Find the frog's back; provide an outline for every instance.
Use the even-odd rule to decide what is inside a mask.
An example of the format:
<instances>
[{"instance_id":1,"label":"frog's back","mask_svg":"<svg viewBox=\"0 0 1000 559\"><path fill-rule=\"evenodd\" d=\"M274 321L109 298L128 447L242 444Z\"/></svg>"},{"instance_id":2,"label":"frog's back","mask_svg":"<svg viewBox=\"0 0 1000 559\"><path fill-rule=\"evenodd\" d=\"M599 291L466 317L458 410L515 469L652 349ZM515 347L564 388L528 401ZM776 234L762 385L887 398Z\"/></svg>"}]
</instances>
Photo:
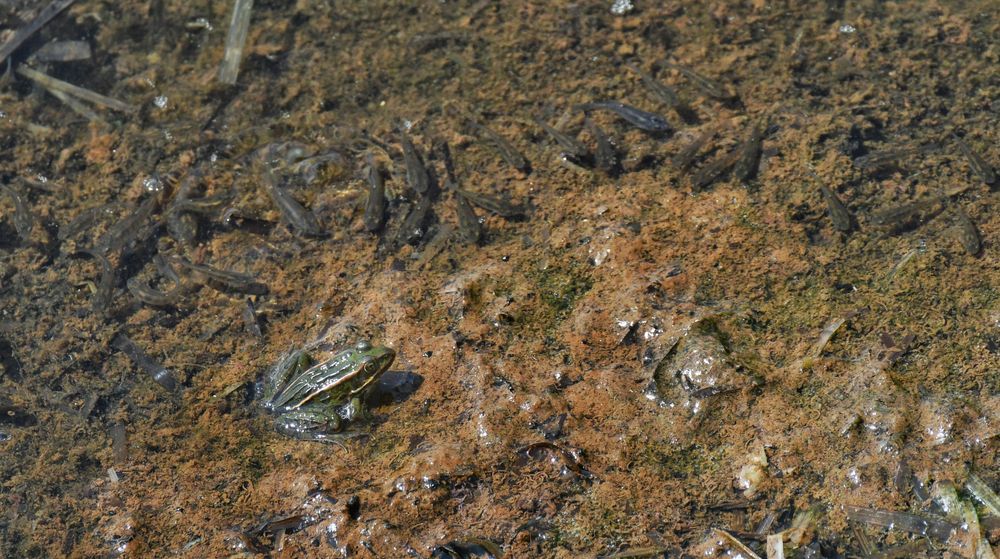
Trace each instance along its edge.
<instances>
[{"instance_id":1,"label":"frog's back","mask_svg":"<svg viewBox=\"0 0 1000 559\"><path fill-rule=\"evenodd\" d=\"M356 370L355 350L347 350L339 353L330 359L310 368L291 380L286 387L274 396L271 402L272 409L280 409L286 407L297 407L311 396L321 391L329 391L350 378L352 372Z\"/></svg>"}]
</instances>

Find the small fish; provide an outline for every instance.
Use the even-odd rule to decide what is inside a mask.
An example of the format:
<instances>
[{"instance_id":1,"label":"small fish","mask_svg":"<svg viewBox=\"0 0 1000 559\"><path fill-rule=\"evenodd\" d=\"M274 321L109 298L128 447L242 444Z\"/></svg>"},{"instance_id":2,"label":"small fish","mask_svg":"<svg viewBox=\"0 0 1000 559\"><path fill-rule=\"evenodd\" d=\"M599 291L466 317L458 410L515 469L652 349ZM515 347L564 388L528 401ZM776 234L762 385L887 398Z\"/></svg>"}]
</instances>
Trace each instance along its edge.
<instances>
[{"instance_id":1,"label":"small fish","mask_svg":"<svg viewBox=\"0 0 1000 559\"><path fill-rule=\"evenodd\" d=\"M982 249L982 243L980 234L977 227L968 215L962 209L956 209L958 239L967 253L973 256L978 255Z\"/></svg>"},{"instance_id":2,"label":"small fish","mask_svg":"<svg viewBox=\"0 0 1000 559\"><path fill-rule=\"evenodd\" d=\"M102 312L107 310L111 303L114 288L116 273L115 269L104 254L96 250L87 249L80 252L90 256L97 260L100 264L101 268L101 274L92 301L92 310L96 312Z\"/></svg>"},{"instance_id":3,"label":"small fish","mask_svg":"<svg viewBox=\"0 0 1000 559\"><path fill-rule=\"evenodd\" d=\"M531 172L530 162L504 137L487 127L479 123L476 118L469 110L465 109L454 103L446 103L445 108L466 122L475 132L481 141L493 149L507 163L522 173L527 174Z\"/></svg>"},{"instance_id":4,"label":"small fish","mask_svg":"<svg viewBox=\"0 0 1000 559\"><path fill-rule=\"evenodd\" d=\"M507 219L522 217L526 214L525 210L521 207L492 196L481 194L458 188L457 191L463 197L477 206Z\"/></svg>"},{"instance_id":5,"label":"small fish","mask_svg":"<svg viewBox=\"0 0 1000 559\"><path fill-rule=\"evenodd\" d=\"M321 236L323 232L315 215L301 204L284 189L277 184L277 179L271 170L266 168L263 173L266 189L272 201L279 210L283 218L295 231L307 236Z\"/></svg>"},{"instance_id":6,"label":"small fish","mask_svg":"<svg viewBox=\"0 0 1000 559\"><path fill-rule=\"evenodd\" d=\"M430 178L422 158L403 127L400 127L400 136L406 170L406 175L407 183L413 190L419 194L423 194L428 191L430 183Z\"/></svg>"},{"instance_id":7,"label":"small fish","mask_svg":"<svg viewBox=\"0 0 1000 559\"><path fill-rule=\"evenodd\" d=\"M664 62L665 66L675 69L693 82L698 87L704 91L708 96L724 102L731 102L738 99L738 95L733 92L727 87L698 73L691 69L685 66L668 62Z\"/></svg>"},{"instance_id":8,"label":"small fish","mask_svg":"<svg viewBox=\"0 0 1000 559\"><path fill-rule=\"evenodd\" d=\"M699 170L691 179L692 185L695 190L700 190L707 187L727 173L739 159L742 153L741 145L730 152L715 159L699 169Z\"/></svg>"},{"instance_id":9,"label":"small fish","mask_svg":"<svg viewBox=\"0 0 1000 559\"><path fill-rule=\"evenodd\" d=\"M364 224L367 231L372 232L378 231L384 224L386 203L384 178L381 170L373 155L369 152L368 157L368 180L369 184L368 197L365 206L364 219Z\"/></svg>"},{"instance_id":10,"label":"small fish","mask_svg":"<svg viewBox=\"0 0 1000 559\"><path fill-rule=\"evenodd\" d=\"M159 273L170 281L176 285L179 285L181 281L179 276L176 271L166 258L164 258L160 253L153 256L153 263Z\"/></svg>"},{"instance_id":11,"label":"small fish","mask_svg":"<svg viewBox=\"0 0 1000 559\"><path fill-rule=\"evenodd\" d=\"M221 270L207 265L195 264L180 256L176 261L184 267L200 276L212 287L218 289L215 284L220 284L242 293L262 295L268 292L267 286L259 282L251 275L225 270Z\"/></svg>"},{"instance_id":12,"label":"small fish","mask_svg":"<svg viewBox=\"0 0 1000 559\"><path fill-rule=\"evenodd\" d=\"M618 164L618 159L616 151L607 134L595 123L591 119L586 119L585 124L596 143L595 160L596 168L605 173L611 174L615 169Z\"/></svg>"},{"instance_id":13,"label":"small fish","mask_svg":"<svg viewBox=\"0 0 1000 559\"><path fill-rule=\"evenodd\" d=\"M126 283L127 290L137 299L144 304L156 307L169 307L173 306L177 303L178 299L179 290L175 288L169 292L165 292L152 288L146 283L136 278L129 278Z\"/></svg>"},{"instance_id":14,"label":"small fish","mask_svg":"<svg viewBox=\"0 0 1000 559\"><path fill-rule=\"evenodd\" d=\"M249 298L245 298L244 303L240 308L241 314L247 329L256 339L263 339L263 333L261 329L256 310L252 300Z\"/></svg>"},{"instance_id":15,"label":"small fish","mask_svg":"<svg viewBox=\"0 0 1000 559\"><path fill-rule=\"evenodd\" d=\"M919 226L939 214L944 208L944 203L948 196L935 196L930 198L919 200L877 212L871 215L872 221L877 225L886 227L893 233L902 232Z\"/></svg>"},{"instance_id":16,"label":"small fish","mask_svg":"<svg viewBox=\"0 0 1000 559\"><path fill-rule=\"evenodd\" d=\"M820 182L819 188L823 197L827 204L829 215L834 226L838 230L844 232L849 232L853 227L854 219L849 210L832 189Z\"/></svg>"},{"instance_id":17,"label":"small fish","mask_svg":"<svg viewBox=\"0 0 1000 559\"><path fill-rule=\"evenodd\" d=\"M184 244L190 244L198 236L198 221L193 214L210 214L221 209L231 198L228 194L192 199L184 197L179 193L170 207L166 210L165 215L168 230L175 239Z\"/></svg>"},{"instance_id":18,"label":"small fish","mask_svg":"<svg viewBox=\"0 0 1000 559\"><path fill-rule=\"evenodd\" d=\"M677 93L672 87L657 80L650 74L643 71L633 64L627 62L623 64L630 70L638 75L646 88L655 98L668 107L673 109L685 122L694 123L698 120L697 113L679 97Z\"/></svg>"},{"instance_id":19,"label":"small fish","mask_svg":"<svg viewBox=\"0 0 1000 559\"><path fill-rule=\"evenodd\" d=\"M499 134L485 126L478 123L470 118L467 119L470 125L479 134L480 140L492 147L503 160L522 173L529 173L531 169L530 164L518 150L505 138Z\"/></svg>"},{"instance_id":20,"label":"small fish","mask_svg":"<svg viewBox=\"0 0 1000 559\"><path fill-rule=\"evenodd\" d=\"M876 169L887 166L899 160L912 155L928 153L939 150L941 146L935 143L919 146L898 148L871 153L863 156L858 157L853 160L854 165L860 169Z\"/></svg>"},{"instance_id":21,"label":"small fish","mask_svg":"<svg viewBox=\"0 0 1000 559\"><path fill-rule=\"evenodd\" d=\"M585 158L589 156L589 150L580 141L573 137L552 127L537 117L533 117L533 121L547 132L566 153L577 158Z\"/></svg>"},{"instance_id":22,"label":"small fish","mask_svg":"<svg viewBox=\"0 0 1000 559\"><path fill-rule=\"evenodd\" d=\"M330 174L339 174L340 170L346 168L347 164L346 159L338 152L332 151L303 159L293 164L289 167L289 171L293 174L301 177L305 184L312 184L320 175L320 168L326 166L330 167L334 172Z\"/></svg>"},{"instance_id":23,"label":"small fish","mask_svg":"<svg viewBox=\"0 0 1000 559\"><path fill-rule=\"evenodd\" d=\"M179 212L187 212L203 214L211 214L220 209L232 198L229 194L224 193L212 196L193 199L188 198L181 200L176 200L169 210Z\"/></svg>"},{"instance_id":24,"label":"small fish","mask_svg":"<svg viewBox=\"0 0 1000 559\"><path fill-rule=\"evenodd\" d=\"M142 303L156 307L173 307L178 303L182 294L182 289L180 279L176 272L162 255L156 254L153 258L154 264L162 276L175 285L171 290L165 292L161 290L152 288L149 284L134 277L127 280L126 287L131 294Z\"/></svg>"},{"instance_id":25,"label":"small fish","mask_svg":"<svg viewBox=\"0 0 1000 559\"><path fill-rule=\"evenodd\" d=\"M139 205L133 212L110 227L94 246L103 254L108 254L125 248L131 245L143 236L147 229L149 219L160 204L155 196L150 196Z\"/></svg>"},{"instance_id":26,"label":"small fish","mask_svg":"<svg viewBox=\"0 0 1000 559\"><path fill-rule=\"evenodd\" d=\"M641 110L617 101L601 101L576 105L574 109L583 111L600 110L607 110L613 112L634 126L640 129L648 132L659 133L670 131L672 128L668 121L662 116L657 114Z\"/></svg>"},{"instance_id":27,"label":"small fish","mask_svg":"<svg viewBox=\"0 0 1000 559\"><path fill-rule=\"evenodd\" d=\"M124 206L121 202L113 202L83 210L72 220L65 226L60 228L57 236L58 240L63 241L73 237L92 226L98 219L104 215L113 215L113 212Z\"/></svg>"},{"instance_id":28,"label":"small fish","mask_svg":"<svg viewBox=\"0 0 1000 559\"><path fill-rule=\"evenodd\" d=\"M14 211L13 220L15 229L19 237L26 242L30 240L30 234L34 225L34 218L28 207L23 197L12 187L7 184L0 184L0 188L4 191L11 200L14 206Z\"/></svg>"},{"instance_id":29,"label":"small fish","mask_svg":"<svg viewBox=\"0 0 1000 559\"><path fill-rule=\"evenodd\" d=\"M439 157L443 164L445 169L446 181L448 187L453 188L457 186L458 180L454 162L452 158L450 145L445 141L440 139L435 142L434 148L437 152Z\"/></svg>"},{"instance_id":30,"label":"small fish","mask_svg":"<svg viewBox=\"0 0 1000 559\"><path fill-rule=\"evenodd\" d=\"M714 127L705 131L684 147L676 154L672 160L672 164L682 173L686 172L694 162L696 155L714 135L716 131Z\"/></svg>"},{"instance_id":31,"label":"small fish","mask_svg":"<svg viewBox=\"0 0 1000 559\"><path fill-rule=\"evenodd\" d=\"M177 390L177 383L172 372L141 349L130 339L123 333L118 333L112 340L110 345L123 353L139 367L152 377L155 382L165 389L171 392Z\"/></svg>"},{"instance_id":32,"label":"small fish","mask_svg":"<svg viewBox=\"0 0 1000 559\"><path fill-rule=\"evenodd\" d=\"M166 220L167 228L170 234L174 239L183 244L191 244L196 238L198 234L198 225L196 217L189 213L175 210L166 212Z\"/></svg>"},{"instance_id":33,"label":"small fish","mask_svg":"<svg viewBox=\"0 0 1000 559\"><path fill-rule=\"evenodd\" d=\"M456 188L454 197L459 228L458 229L458 235L463 241L469 244L477 244L480 240L482 236L482 225L474 210L467 199Z\"/></svg>"},{"instance_id":34,"label":"small fish","mask_svg":"<svg viewBox=\"0 0 1000 559\"><path fill-rule=\"evenodd\" d=\"M749 137L739 148L739 156L733 168L733 176L742 181L752 179L755 175L757 170L761 149L762 140L765 128L759 123L754 126Z\"/></svg>"},{"instance_id":35,"label":"small fish","mask_svg":"<svg viewBox=\"0 0 1000 559\"><path fill-rule=\"evenodd\" d=\"M404 244L409 244L414 246L418 245L427 233L427 225L433 215L432 206L434 201L428 196L425 195L420 197L412 207L401 225L396 237L396 246L400 247Z\"/></svg>"},{"instance_id":36,"label":"small fish","mask_svg":"<svg viewBox=\"0 0 1000 559\"><path fill-rule=\"evenodd\" d=\"M955 144L968 161L971 169L988 185L993 186L997 181L997 176L992 167L963 140L955 136Z\"/></svg>"},{"instance_id":37,"label":"small fish","mask_svg":"<svg viewBox=\"0 0 1000 559\"><path fill-rule=\"evenodd\" d=\"M453 194L458 225L457 235L459 239L469 244L476 244L481 240L483 227L481 222L467 199L461 195L456 171L448 143L442 140L437 147L446 172L446 178L445 183L447 187ZM450 228L441 229L431 244L436 240L440 239L443 233L450 232Z\"/></svg>"}]
</instances>

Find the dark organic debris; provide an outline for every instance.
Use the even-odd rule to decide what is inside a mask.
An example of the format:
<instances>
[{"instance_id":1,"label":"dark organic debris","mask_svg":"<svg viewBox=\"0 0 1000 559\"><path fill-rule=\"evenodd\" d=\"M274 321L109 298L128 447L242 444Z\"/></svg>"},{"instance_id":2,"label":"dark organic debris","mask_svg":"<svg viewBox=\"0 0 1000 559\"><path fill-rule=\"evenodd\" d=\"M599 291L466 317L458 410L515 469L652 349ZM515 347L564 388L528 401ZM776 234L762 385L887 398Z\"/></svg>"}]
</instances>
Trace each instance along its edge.
<instances>
[{"instance_id":1,"label":"dark organic debris","mask_svg":"<svg viewBox=\"0 0 1000 559\"><path fill-rule=\"evenodd\" d=\"M583 479L589 481L594 479L594 475L583 465L576 453L554 443L547 441L540 441L518 449L518 453L526 458L539 459L550 453L559 459L565 469L579 476Z\"/></svg>"},{"instance_id":2,"label":"dark organic debris","mask_svg":"<svg viewBox=\"0 0 1000 559\"><path fill-rule=\"evenodd\" d=\"M285 536L299 531L315 522L315 518L300 514L296 514L264 522L249 530L244 531L239 534L240 539L246 548L255 553L266 553L273 550L281 551Z\"/></svg>"},{"instance_id":3,"label":"dark organic debris","mask_svg":"<svg viewBox=\"0 0 1000 559\"><path fill-rule=\"evenodd\" d=\"M437 547L432 550L431 558L435 559L501 559L502 553L498 545L489 540L481 538L470 538L463 541L452 541Z\"/></svg>"},{"instance_id":4,"label":"dark organic debris","mask_svg":"<svg viewBox=\"0 0 1000 559\"><path fill-rule=\"evenodd\" d=\"M0 425L8 425L16 427L28 427L37 424L37 418L21 406L16 405L7 397L0 395Z\"/></svg>"},{"instance_id":5,"label":"dark organic debris","mask_svg":"<svg viewBox=\"0 0 1000 559\"><path fill-rule=\"evenodd\" d=\"M35 219L22 195L16 190L8 184L0 184L0 188L11 200L14 206L13 221L15 230L22 241L26 242L30 241L30 236L34 225Z\"/></svg>"}]
</instances>

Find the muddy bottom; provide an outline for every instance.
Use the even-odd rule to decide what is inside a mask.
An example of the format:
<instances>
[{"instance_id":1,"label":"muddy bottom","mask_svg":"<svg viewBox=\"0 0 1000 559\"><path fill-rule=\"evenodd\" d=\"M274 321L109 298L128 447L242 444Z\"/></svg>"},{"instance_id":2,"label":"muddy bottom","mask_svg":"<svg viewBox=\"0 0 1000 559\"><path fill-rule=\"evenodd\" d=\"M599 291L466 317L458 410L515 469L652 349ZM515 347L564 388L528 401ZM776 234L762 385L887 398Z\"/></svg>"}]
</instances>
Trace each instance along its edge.
<instances>
[{"instance_id":1,"label":"muddy bottom","mask_svg":"<svg viewBox=\"0 0 1000 559\"><path fill-rule=\"evenodd\" d=\"M164 0L112 3L78 0L22 42L0 87L0 553L4 557L771 557L992 557L999 538L1000 274L997 263L1000 28L993 2L827 2L802 8L785 2L312 2L255 4L235 85L218 81L232 3ZM339 355L345 364L274 410L274 365L301 347L320 363ZM396 351L394 362L364 385L358 354L339 354L362 340ZM41 13L43 3L13 1L0 8L4 42ZM37 72L106 96L95 101L58 91Z\"/></svg>"}]
</instances>

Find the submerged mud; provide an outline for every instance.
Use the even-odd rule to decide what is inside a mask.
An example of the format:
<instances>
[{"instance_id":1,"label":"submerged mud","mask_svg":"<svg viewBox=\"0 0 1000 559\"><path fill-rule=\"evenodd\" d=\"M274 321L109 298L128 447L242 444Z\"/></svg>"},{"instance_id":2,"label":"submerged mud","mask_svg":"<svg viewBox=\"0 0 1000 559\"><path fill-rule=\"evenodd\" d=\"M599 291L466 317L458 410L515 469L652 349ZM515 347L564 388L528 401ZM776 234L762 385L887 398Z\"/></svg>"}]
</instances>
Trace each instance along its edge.
<instances>
[{"instance_id":1,"label":"submerged mud","mask_svg":"<svg viewBox=\"0 0 1000 559\"><path fill-rule=\"evenodd\" d=\"M113 4L78 0L16 49L12 61L135 107L73 107L17 72L0 82L0 526L0 556L482 557L749 556L780 540L788 557L975 556L1000 534L1000 520L982 496L999 489L1000 305L996 260L1000 26L990 2L829 2L801 7L785 2L437 2L256 3L236 85L217 83L230 3L162 0ZM356 422L335 445L284 438L260 404L263 374L294 347L325 358L363 339L395 349L397 360L367 400L374 418ZM4 30L23 28L44 6L19 1L0 8ZM51 42L87 42L59 60L32 55Z\"/></svg>"}]
</instances>

